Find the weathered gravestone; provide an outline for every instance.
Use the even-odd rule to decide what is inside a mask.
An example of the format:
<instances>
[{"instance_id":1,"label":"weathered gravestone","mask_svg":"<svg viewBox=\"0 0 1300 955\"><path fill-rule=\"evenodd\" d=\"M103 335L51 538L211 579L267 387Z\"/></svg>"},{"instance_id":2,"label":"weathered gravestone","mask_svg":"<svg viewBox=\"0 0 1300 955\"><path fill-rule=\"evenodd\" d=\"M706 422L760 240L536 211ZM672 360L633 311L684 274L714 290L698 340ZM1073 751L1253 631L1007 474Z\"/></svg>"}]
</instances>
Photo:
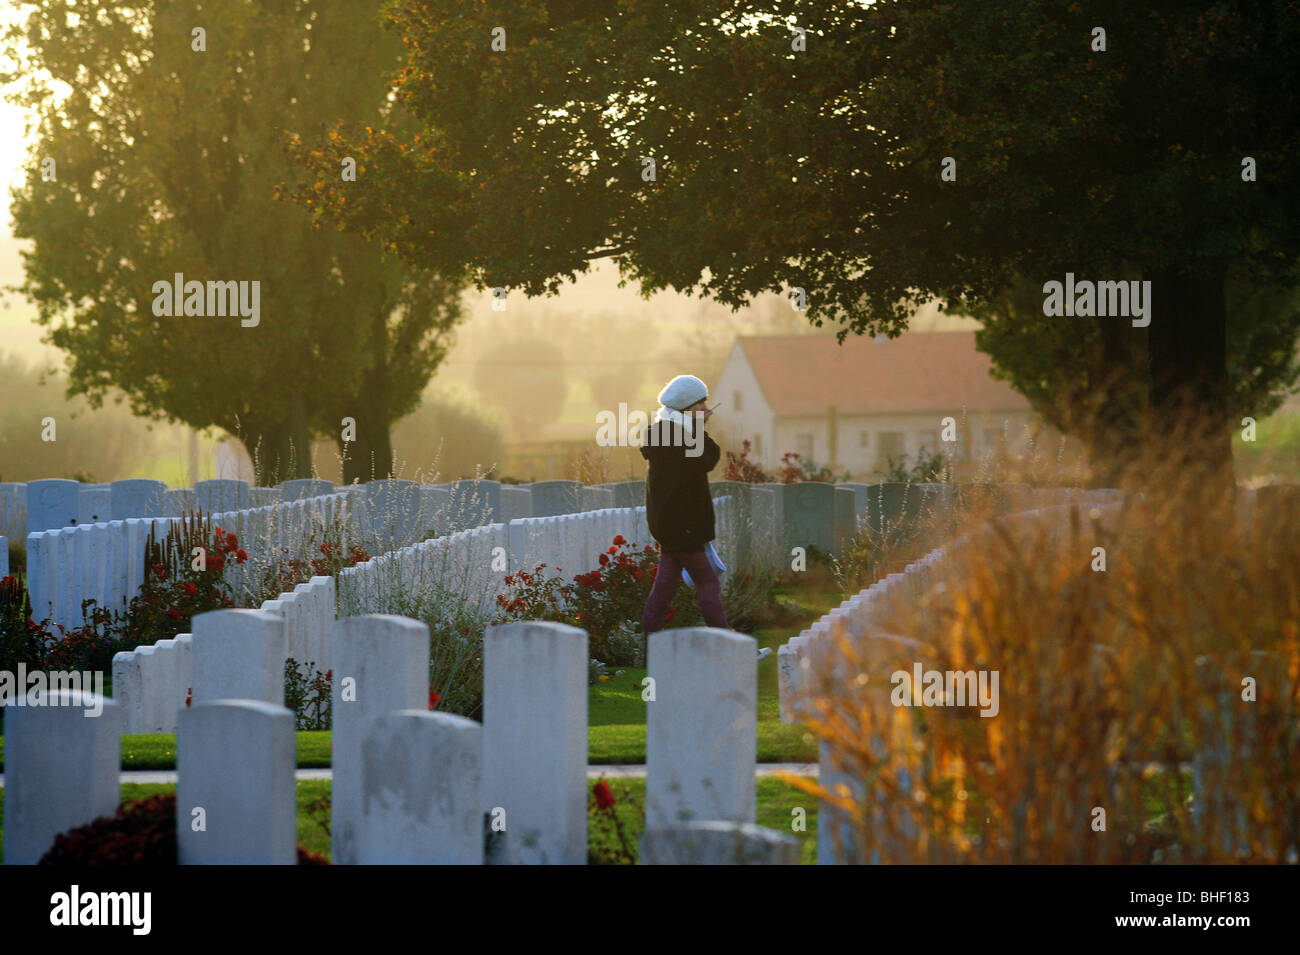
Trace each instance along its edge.
<instances>
[{"instance_id":1,"label":"weathered gravestone","mask_svg":"<svg viewBox=\"0 0 1300 955\"><path fill-rule=\"evenodd\" d=\"M281 482L276 488L280 494L280 499L284 501L290 501L333 494L336 490L335 486L329 481L318 479L294 479Z\"/></svg>"},{"instance_id":2,"label":"weathered gravestone","mask_svg":"<svg viewBox=\"0 0 1300 955\"><path fill-rule=\"evenodd\" d=\"M540 481L531 485L532 501L532 517L544 517L578 513L583 510L581 494L582 485L579 481L561 480Z\"/></svg>"},{"instance_id":3,"label":"weathered gravestone","mask_svg":"<svg viewBox=\"0 0 1300 955\"><path fill-rule=\"evenodd\" d=\"M113 700L90 693L63 689L55 692L50 706L6 706L5 735L5 862L10 865L35 865L51 847L56 835L114 813L120 800L121 712ZM98 717L88 718L90 712L99 712Z\"/></svg>"},{"instance_id":4,"label":"weathered gravestone","mask_svg":"<svg viewBox=\"0 0 1300 955\"><path fill-rule=\"evenodd\" d=\"M686 821L673 826L645 831L642 836L639 864L651 865L799 865L800 844L795 837L749 823L739 823L716 821Z\"/></svg>"},{"instance_id":5,"label":"weathered gravestone","mask_svg":"<svg viewBox=\"0 0 1300 955\"><path fill-rule=\"evenodd\" d=\"M417 710L401 710L376 715L364 728L360 752L362 797L360 815L356 823L356 863L361 864L406 865L481 865L484 857L482 776L483 726L460 716Z\"/></svg>"},{"instance_id":6,"label":"weathered gravestone","mask_svg":"<svg viewBox=\"0 0 1300 955\"><path fill-rule=\"evenodd\" d=\"M79 515L79 482L61 479L46 479L29 482L27 486L27 534L77 525Z\"/></svg>"},{"instance_id":7,"label":"weathered gravestone","mask_svg":"<svg viewBox=\"0 0 1300 955\"><path fill-rule=\"evenodd\" d=\"M207 514L217 514L246 509L250 506L249 487L246 482L232 479L216 479L196 482L194 489L198 506Z\"/></svg>"},{"instance_id":8,"label":"weathered gravestone","mask_svg":"<svg viewBox=\"0 0 1300 955\"><path fill-rule=\"evenodd\" d=\"M197 507L197 499L193 490L189 489L169 489L164 492L163 516L170 517L180 517L188 513L193 513Z\"/></svg>"},{"instance_id":9,"label":"weathered gravestone","mask_svg":"<svg viewBox=\"0 0 1300 955\"><path fill-rule=\"evenodd\" d=\"M27 487L26 483L0 482L0 534L12 540L22 540L28 532L26 517Z\"/></svg>"},{"instance_id":10,"label":"weathered gravestone","mask_svg":"<svg viewBox=\"0 0 1300 955\"><path fill-rule=\"evenodd\" d=\"M107 522L111 516L111 490L108 484L82 485L79 490L78 499L79 508L78 519L78 524L83 525Z\"/></svg>"},{"instance_id":11,"label":"weathered gravestone","mask_svg":"<svg viewBox=\"0 0 1300 955\"><path fill-rule=\"evenodd\" d=\"M663 630L648 637L648 673L653 682L655 698L647 705L646 784L646 829L669 827L685 818L753 822L755 813L757 666L756 641L746 635L705 627Z\"/></svg>"},{"instance_id":12,"label":"weathered gravestone","mask_svg":"<svg viewBox=\"0 0 1300 955\"><path fill-rule=\"evenodd\" d=\"M500 482L488 480L460 480L450 484L449 489L451 493L450 508L451 530L475 527L496 522L496 515L501 507ZM533 516L538 516L536 498L533 502Z\"/></svg>"},{"instance_id":13,"label":"weathered gravestone","mask_svg":"<svg viewBox=\"0 0 1300 955\"><path fill-rule=\"evenodd\" d=\"M183 865L295 865L297 840L294 713L280 705L246 699L224 699L197 703L181 711L177 743L178 778L176 808L178 862Z\"/></svg>"},{"instance_id":14,"label":"weathered gravestone","mask_svg":"<svg viewBox=\"0 0 1300 955\"><path fill-rule=\"evenodd\" d=\"M791 546L815 547L824 554L834 553L838 549L835 537L836 527L835 486L820 482L802 482L785 486L785 518L788 538Z\"/></svg>"},{"instance_id":15,"label":"weathered gravestone","mask_svg":"<svg viewBox=\"0 0 1300 955\"><path fill-rule=\"evenodd\" d=\"M636 507L643 506L645 502L645 480L631 480L601 485L614 490L614 507Z\"/></svg>"},{"instance_id":16,"label":"weathered gravestone","mask_svg":"<svg viewBox=\"0 0 1300 955\"><path fill-rule=\"evenodd\" d=\"M141 518L155 518L164 516L165 498L167 486L164 482L150 479L131 479L111 482L111 511L114 519Z\"/></svg>"},{"instance_id":17,"label":"weathered gravestone","mask_svg":"<svg viewBox=\"0 0 1300 955\"><path fill-rule=\"evenodd\" d=\"M403 617L373 614L340 619L334 623L328 653L335 669L332 687L332 748L333 780L331 810L332 861L336 864L357 864L360 860L360 842L366 797L363 776L362 746L371 719L396 710L427 710L430 647L428 626L418 621Z\"/></svg>"},{"instance_id":18,"label":"weathered gravestone","mask_svg":"<svg viewBox=\"0 0 1300 955\"><path fill-rule=\"evenodd\" d=\"M487 810L503 818L506 846L495 859L510 863L584 864L587 851L586 826L587 706L588 639L584 630L552 622L520 622L489 627L484 638L484 797Z\"/></svg>"}]
</instances>

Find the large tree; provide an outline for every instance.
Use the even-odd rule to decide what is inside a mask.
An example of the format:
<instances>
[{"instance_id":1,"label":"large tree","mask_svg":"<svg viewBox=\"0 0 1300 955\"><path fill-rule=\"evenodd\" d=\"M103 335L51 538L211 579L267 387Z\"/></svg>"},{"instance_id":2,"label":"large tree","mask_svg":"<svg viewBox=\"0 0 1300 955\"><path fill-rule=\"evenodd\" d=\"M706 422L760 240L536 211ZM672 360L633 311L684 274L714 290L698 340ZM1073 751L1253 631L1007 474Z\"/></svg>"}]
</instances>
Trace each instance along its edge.
<instances>
[{"instance_id":1,"label":"large tree","mask_svg":"<svg viewBox=\"0 0 1300 955\"><path fill-rule=\"evenodd\" d=\"M91 0L76 4L26 5L26 20L7 37L19 102L31 108L38 128L28 182L14 191L14 234L32 241L23 291L36 302L50 342L68 352L70 391L98 400L120 388L137 413L237 433L255 456L260 482L307 475L312 433L343 437L342 417L356 419L356 444L347 446L357 476L373 462L382 475L390 467L389 424L415 406L459 316L460 269L451 261L433 274L354 236L315 227L309 212L276 196L299 173L286 148L289 133L316 134L342 120L379 123L389 109L387 73L400 63L400 42L380 28L377 0L232 3ZM258 281L261 319L155 315L155 284L177 273L189 281Z\"/></svg>"},{"instance_id":2,"label":"large tree","mask_svg":"<svg viewBox=\"0 0 1300 955\"><path fill-rule=\"evenodd\" d=\"M1141 460L1147 431L1150 382L1146 337L1109 318L1079 318L1069 324L1043 323L1041 286L1018 276L1006 289L971 310L983 323L976 335L977 346L992 358L994 377L1007 381L1028 399L1039 417L1060 431L1080 438L1088 449L1095 482L1113 487ZM1297 332L1300 328L1300 281L1279 287L1256 287L1230 280L1226 288L1228 397L1227 410L1230 420L1260 419L1277 409L1300 375L1296 352Z\"/></svg>"},{"instance_id":3,"label":"large tree","mask_svg":"<svg viewBox=\"0 0 1300 955\"><path fill-rule=\"evenodd\" d=\"M345 193L322 174L311 197L323 218L381 239L415 263L436 264L447 232L483 282L540 294L607 255L647 291L671 287L741 306L762 290L806 289L810 321L841 323L843 332L898 334L919 302L986 302L1022 275L1034 282L1136 278L1152 282L1148 398L1158 441L1187 407L1210 438L1195 451L1226 480L1231 475L1225 286L1230 272L1247 285L1276 286L1290 280L1300 251L1300 97L1296 90L1300 21L1290 0L1165 0L1140 7L1120 0L1086 5L1033 0L957 2L813 0L660 3L642 0L463 5L447 0L395 0L388 15L408 46L397 97L425 128L415 137L380 128L325 147L318 171L328 172L341 149L364 156L369 170L361 191ZM1117 336L1138 333L1124 318L1114 318Z\"/></svg>"}]
</instances>

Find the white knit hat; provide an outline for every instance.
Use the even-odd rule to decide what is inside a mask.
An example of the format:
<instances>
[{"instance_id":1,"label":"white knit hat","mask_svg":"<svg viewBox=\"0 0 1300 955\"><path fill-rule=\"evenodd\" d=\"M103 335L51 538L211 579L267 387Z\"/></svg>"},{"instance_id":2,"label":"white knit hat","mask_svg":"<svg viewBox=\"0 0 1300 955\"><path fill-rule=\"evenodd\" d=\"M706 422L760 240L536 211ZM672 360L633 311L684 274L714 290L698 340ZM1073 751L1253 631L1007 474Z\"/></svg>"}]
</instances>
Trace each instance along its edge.
<instances>
[{"instance_id":1,"label":"white knit hat","mask_svg":"<svg viewBox=\"0 0 1300 955\"><path fill-rule=\"evenodd\" d=\"M661 405L679 411L683 411L698 402L708 397L708 390L704 382L695 376L687 375L679 375L671 380L659 394L658 400Z\"/></svg>"}]
</instances>

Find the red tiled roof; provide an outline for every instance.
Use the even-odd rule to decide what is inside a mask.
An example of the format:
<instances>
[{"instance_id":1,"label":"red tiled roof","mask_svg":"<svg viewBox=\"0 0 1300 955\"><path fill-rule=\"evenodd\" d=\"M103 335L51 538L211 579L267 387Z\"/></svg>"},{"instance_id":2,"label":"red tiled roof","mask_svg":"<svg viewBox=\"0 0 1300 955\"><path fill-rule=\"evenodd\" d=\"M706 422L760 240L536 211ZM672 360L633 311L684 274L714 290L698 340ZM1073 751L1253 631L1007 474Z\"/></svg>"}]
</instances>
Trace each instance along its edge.
<instances>
[{"instance_id":1,"label":"red tiled roof","mask_svg":"<svg viewBox=\"0 0 1300 955\"><path fill-rule=\"evenodd\" d=\"M991 359L976 350L974 332L905 332L900 338L879 340L850 334L841 346L831 334L738 337L766 400L777 415L820 415L834 404L837 414L889 414L893 413L1030 410L1028 401L1004 382L990 378Z\"/></svg>"}]
</instances>

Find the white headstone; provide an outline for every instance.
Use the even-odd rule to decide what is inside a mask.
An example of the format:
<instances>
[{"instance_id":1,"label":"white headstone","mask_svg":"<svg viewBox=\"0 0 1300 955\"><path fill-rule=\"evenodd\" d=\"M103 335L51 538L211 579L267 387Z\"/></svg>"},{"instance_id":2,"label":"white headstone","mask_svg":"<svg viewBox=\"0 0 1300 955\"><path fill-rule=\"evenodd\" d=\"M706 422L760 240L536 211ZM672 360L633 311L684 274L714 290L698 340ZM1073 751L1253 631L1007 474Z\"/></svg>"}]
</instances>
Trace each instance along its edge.
<instances>
[{"instance_id":1,"label":"white headstone","mask_svg":"<svg viewBox=\"0 0 1300 955\"><path fill-rule=\"evenodd\" d=\"M156 675L156 690L158 701L156 708L157 727L154 732L171 733L177 732L178 720L178 709L176 705L176 686L180 679L179 669L180 657L175 638L158 640L154 645L155 651L153 659Z\"/></svg>"},{"instance_id":2,"label":"white headstone","mask_svg":"<svg viewBox=\"0 0 1300 955\"><path fill-rule=\"evenodd\" d=\"M192 670L194 703L225 699L256 700L281 705L284 698L284 664L287 657L287 640L284 620L270 613L246 609L229 609L204 612L193 617Z\"/></svg>"},{"instance_id":3,"label":"white headstone","mask_svg":"<svg viewBox=\"0 0 1300 955\"><path fill-rule=\"evenodd\" d=\"M335 493L336 488L331 482L319 479L294 479L281 482L275 489L279 491L281 500L286 501L317 497Z\"/></svg>"},{"instance_id":4,"label":"white headstone","mask_svg":"<svg viewBox=\"0 0 1300 955\"><path fill-rule=\"evenodd\" d=\"M334 668L332 691L332 756L333 774L331 808L332 861L336 864L355 864L359 858L359 833L364 806L362 779L361 746L371 718L397 710L428 710L430 644L428 626L410 618L381 615L367 615L343 618L334 624L329 652Z\"/></svg>"},{"instance_id":5,"label":"white headstone","mask_svg":"<svg viewBox=\"0 0 1300 955\"><path fill-rule=\"evenodd\" d=\"M91 524L108 521L111 517L111 491L109 485L105 484L98 485L82 485L79 490L78 501L79 505L78 522L81 525Z\"/></svg>"},{"instance_id":6,"label":"white headstone","mask_svg":"<svg viewBox=\"0 0 1300 955\"><path fill-rule=\"evenodd\" d=\"M799 865L800 843L793 836L752 824L715 821L691 821L664 828L645 831L642 836L639 863L655 865Z\"/></svg>"},{"instance_id":7,"label":"white headstone","mask_svg":"<svg viewBox=\"0 0 1300 955\"><path fill-rule=\"evenodd\" d=\"M118 705L122 714L122 733L132 734L144 732L145 719L144 710L144 676L142 668L142 658L133 651L119 651L112 659L112 674L113 698Z\"/></svg>"},{"instance_id":8,"label":"white headstone","mask_svg":"<svg viewBox=\"0 0 1300 955\"><path fill-rule=\"evenodd\" d=\"M356 833L356 862L360 864L414 865L443 864L482 865L484 849L484 813L482 791L483 728L479 723L455 715L432 713L426 710L394 711L369 719L360 750L362 798Z\"/></svg>"},{"instance_id":9,"label":"white headstone","mask_svg":"<svg viewBox=\"0 0 1300 955\"><path fill-rule=\"evenodd\" d=\"M294 715L283 706L241 698L196 703L181 711L177 745L178 782L176 811L179 864L231 865L268 864L293 865L297 859Z\"/></svg>"},{"instance_id":10,"label":"white headstone","mask_svg":"<svg viewBox=\"0 0 1300 955\"><path fill-rule=\"evenodd\" d=\"M45 479L28 482L26 495L27 521L27 534L76 525L79 515L79 482L62 479Z\"/></svg>"},{"instance_id":11,"label":"white headstone","mask_svg":"<svg viewBox=\"0 0 1300 955\"><path fill-rule=\"evenodd\" d=\"M757 642L751 637L719 629L701 627L663 630L648 638L648 674L654 680L655 700L647 704L646 829L663 828L685 820L755 821L755 789L757 678Z\"/></svg>"},{"instance_id":12,"label":"white headstone","mask_svg":"<svg viewBox=\"0 0 1300 955\"><path fill-rule=\"evenodd\" d=\"M194 511L198 505L194 490L188 489L168 489L164 493L163 516L174 517L179 517Z\"/></svg>"},{"instance_id":13,"label":"white headstone","mask_svg":"<svg viewBox=\"0 0 1300 955\"><path fill-rule=\"evenodd\" d=\"M488 627L484 637L484 794L488 810L504 809L506 828L505 860L516 863L555 864L584 864L587 852L586 809L588 640L584 630L552 622L518 622Z\"/></svg>"},{"instance_id":14,"label":"white headstone","mask_svg":"<svg viewBox=\"0 0 1300 955\"><path fill-rule=\"evenodd\" d=\"M0 534L12 540L25 539L28 533L27 516L27 487L26 483L0 482Z\"/></svg>"},{"instance_id":15,"label":"white headstone","mask_svg":"<svg viewBox=\"0 0 1300 955\"><path fill-rule=\"evenodd\" d=\"M164 482L150 479L130 479L112 482L110 486L111 496L110 510L114 519L139 518L152 518L165 516L167 486Z\"/></svg>"},{"instance_id":16,"label":"white headstone","mask_svg":"<svg viewBox=\"0 0 1300 955\"><path fill-rule=\"evenodd\" d=\"M37 863L52 846L56 835L114 813L120 800L121 711L112 700L89 693L61 689L51 699L59 705L5 707L5 861L8 865ZM99 716L89 715L103 706Z\"/></svg>"}]
</instances>

